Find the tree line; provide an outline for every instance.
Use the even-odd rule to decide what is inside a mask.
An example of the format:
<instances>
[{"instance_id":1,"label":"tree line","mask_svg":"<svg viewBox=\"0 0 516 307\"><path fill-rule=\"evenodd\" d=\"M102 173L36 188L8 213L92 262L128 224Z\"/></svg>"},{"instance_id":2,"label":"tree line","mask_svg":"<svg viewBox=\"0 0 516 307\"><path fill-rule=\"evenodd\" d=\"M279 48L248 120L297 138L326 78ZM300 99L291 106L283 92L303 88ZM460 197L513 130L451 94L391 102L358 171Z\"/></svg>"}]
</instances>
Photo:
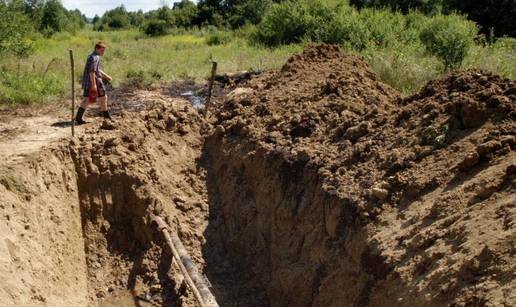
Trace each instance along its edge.
<instances>
[{"instance_id":1,"label":"tree line","mask_svg":"<svg viewBox=\"0 0 516 307\"><path fill-rule=\"evenodd\" d=\"M354 10L387 9L407 15L417 11L427 16L437 15L441 13L450 14L454 12L464 14L479 25L480 32L492 37L499 36L516 36L516 23L512 20L516 13L516 0L479 0L475 1L445 0L336 0L315 1L323 5L318 8L306 0L201 0L196 3L190 0L182 0L149 12L138 11L130 12L122 5L90 20L78 10L66 10L59 0L0 0L0 53L10 52L20 56L28 55L33 48L32 37L36 34L48 37L56 33L67 31L72 33L91 23L94 30L103 31L136 28L151 36L163 35L174 29L200 28L208 26L227 29L236 29L248 25L258 26L259 30L255 37L269 45L294 42L307 38L320 37L326 35L322 41L350 41L359 48L366 36L359 32L368 30L349 22L350 16L335 16L335 12L350 13L347 9L340 9L325 15L323 10L328 7L354 7ZM310 22L323 23L337 23L343 30L337 33L328 26L326 30L319 27L306 25ZM295 20L282 22L281 18L290 17L288 9L296 13ZM275 25L284 28L268 29L267 25ZM319 20L310 20L311 16L318 16ZM309 29L315 29L317 33L311 33ZM349 31L360 31L353 34ZM307 35L301 37L302 32Z\"/></svg>"},{"instance_id":2,"label":"tree line","mask_svg":"<svg viewBox=\"0 0 516 307\"><path fill-rule=\"evenodd\" d=\"M137 27L152 34L155 29L159 34L170 28L183 28L209 26L221 27L234 29L249 24L259 24L273 4L292 0L200 0L197 4L189 0L183 0L174 3L171 7L165 6L157 10L146 13L140 12L129 12L122 6L107 12L101 17L96 16L94 22L97 30L104 30ZM516 14L516 0L479 0L473 1L451 0L327 0L328 3L349 4L359 9L367 8L388 9L406 14L412 11L418 11L428 15L440 13L448 14L455 13L464 14L479 25L481 33L498 36L516 36L516 23L512 20ZM302 2L302 0L292 2Z\"/></svg>"},{"instance_id":3,"label":"tree line","mask_svg":"<svg viewBox=\"0 0 516 307\"><path fill-rule=\"evenodd\" d=\"M59 0L0 0L0 54L7 53L12 53L18 56L25 56L31 53L34 47L33 42L35 35L39 34L48 37L56 33L65 31L74 32L84 27L88 21L86 17L78 10L66 10Z\"/></svg>"}]
</instances>

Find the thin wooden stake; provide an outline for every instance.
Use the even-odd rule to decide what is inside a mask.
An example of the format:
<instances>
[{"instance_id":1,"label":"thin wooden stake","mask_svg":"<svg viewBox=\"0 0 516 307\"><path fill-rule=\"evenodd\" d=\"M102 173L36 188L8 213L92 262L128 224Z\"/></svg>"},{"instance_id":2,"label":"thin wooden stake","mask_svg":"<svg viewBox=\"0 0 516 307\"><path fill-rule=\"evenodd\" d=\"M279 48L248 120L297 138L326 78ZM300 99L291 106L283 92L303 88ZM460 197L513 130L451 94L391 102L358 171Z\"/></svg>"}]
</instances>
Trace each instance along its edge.
<instances>
[{"instance_id":1,"label":"thin wooden stake","mask_svg":"<svg viewBox=\"0 0 516 307\"><path fill-rule=\"evenodd\" d=\"M212 60L212 64L211 77L209 83L208 94L205 105L205 118L209 117L208 116L208 112L210 107L212 94L213 87L214 81L216 75L217 65L218 65L217 62L213 61Z\"/></svg>"},{"instance_id":2,"label":"thin wooden stake","mask_svg":"<svg viewBox=\"0 0 516 307\"><path fill-rule=\"evenodd\" d=\"M72 114L71 121L71 127L72 137L76 136L75 135L75 117L74 113L75 107L75 79L74 66L74 62L73 51L70 49L69 51L71 67L71 89L72 99L71 116Z\"/></svg>"}]
</instances>

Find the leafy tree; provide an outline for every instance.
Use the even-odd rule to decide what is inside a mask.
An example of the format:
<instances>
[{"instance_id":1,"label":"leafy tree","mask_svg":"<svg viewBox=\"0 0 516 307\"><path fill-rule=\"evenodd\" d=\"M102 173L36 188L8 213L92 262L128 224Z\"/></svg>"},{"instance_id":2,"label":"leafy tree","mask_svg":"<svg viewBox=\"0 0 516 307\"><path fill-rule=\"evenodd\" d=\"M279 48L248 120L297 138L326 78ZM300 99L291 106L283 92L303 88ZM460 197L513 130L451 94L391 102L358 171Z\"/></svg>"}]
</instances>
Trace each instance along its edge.
<instances>
[{"instance_id":1,"label":"leafy tree","mask_svg":"<svg viewBox=\"0 0 516 307\"><path fill-rule=\"evenodd\" d=\"M183 0L180 2L175 3L173 7L174 25L177 27L185 27L183 28L191 27L196 19L199 13L199 11L195 3L189 0Z\"/></svg>"},{"instance_id":2,"label":"leafy tree","mask_svg":"<svg viewBox=\"0 0 516 307\"><path fill-rule=\"evenodd\" d=\"M195 22L196 25L201 26L205 25L222 26L224 23L224 15L222 6L220 0L200 0L198 3L198 8L199 12Z\"/></svg>"},{"instance_id":3,"label":"leafy tree","mask_svg":"<svg viewBox=\"0 0 516 307\"><path fill-rule=\"evenodd\" d=\"M67 22L66 11L58 0L48 0L43 6L41 22L39 29L42 32L47 35L50 35L57 32L63 31Z\"/></svg>"},{"instance_id":4,"label":"leafy tree","mask_svg":"<svg viewBox=\"0 0 516 307\"><path fill-rule=\"evenodd\" d=\"M123 5L115 8L104 13L101 19L100 24L95 28L102 31L113 29L122 29L129 28L131 25L129 13Z\"/></svg>"},{"instance_id":5,"label":"leafy tree","mask_svg":"<svg viewBox=\"0 0 516 307\"><path fill-rule=\"evenodd\" d=\"M158 19L153 19L148 21L144 27L144 31L146 35L152 36L156 36L165 35L168 31L168 27L165 21Z\"/></svg>"},{"instance_id":6,"label":"leafy tree","mask_svg":"<svg viewBox=\"0 0 516 307\"><path fill-rule=\"evenodd\" d=\"M439 15L431 19L426 27L421 31L420 38L426 49L432 54L439 58L444 64L446 70L453 68L459 68L467 55L471 47L478 32L475 24L458 15L451 15L447 16Z\"/></svg>"},{"instance_id":7,"label":"leafy tree","mask_svg":"<svg viewBox=\"0 0 516 307\"><path fill-rule=\"evenodd\" d=\"M200 0L198 4L199 11L199 15L196 23L200 25L208 24L217 26L228 25L234 28L240 27L247 23L258 24L272 3L277 3L285 1L283 0Z\"/></svg>"},{"instance_id":8,"label":"leafy tree","mask_svg":"<svg viewBox=\"0 0 516 307\"><path fill-rule=\"evenodd\" d=\"M145 16L142 10L138 10L137 12L129 13L129 17L131 26L138 27L144 24L145 20Z\"/></svg>"},{"instance_id":9,"label":"leafy tree","mask_svg":"<svg viewBox=\"0 0 516 307\"><path fill-rule=\"evenodd\" d=\"M470 19L476 21L481 27L481 32L488 35L493 28L495 36L500 36L507 35L512 37L516 37L516 24L515 20L516 14L516 0L478 0L474 1L450 0L446 1L448 10L455 10L467 14Z\"/></svg>"},{"instance_id":10,"label":"leafy tree","mask_svg":"<svg viewBox=\"0 0 516 307\"><path fill-rule=\"evenodd\" d=\"M98 24L99 22L100 24L101 18L96 14L92 20L91 23L94 25Z\"/></svg>"},{"instance_id":11,"label":"leafy tree","mask_svg":"<svg viewBox=\"0 0 516 307\"><path fill-rule=\"evenodd\" d=\"M229 3L230 15L229 13L228 22L232 28L237 28L242 26L246 24L246 23L257 24L261 21L267 10L273 2L272 0L242 0L238 1L232 0L234 1L227 1L231 3Z\"/></svg>"},{"instance_id":12,"label":"leafy tree","mask_svg":"<svg viewBox=\"0 0 516 307\"><path fill-rule=\"evenodd\" d=\"M19 57L25 57L29 55L33 52L34 48L32 41L28 38L32 30L30 22L26 16L20 12L8 7L2 2L0 2L0 54L13 54Z\"/></svg>"},{"instance_id":13,"label":"leafy tree","mask_svg":"<svg viewBox=\"0 0 516 307\"><path fill-rule=\"evenodd\" d=\"M387 7L395 10L399 10L406 14L411 10L418 10L424 13L434 13L439 12L448 13L459 12L465 14L472 20L478 23L481 27L481 32L485 34L489 33L490 29L494 29L494 33L498 36L508 35L513 37L516 36L516 22L514 22L514 16L516 16L516 0L477 0L473 1L457 0L350 0L350 4L360 8L369 7L382 8Z\"/></svg>"}]
</instances>

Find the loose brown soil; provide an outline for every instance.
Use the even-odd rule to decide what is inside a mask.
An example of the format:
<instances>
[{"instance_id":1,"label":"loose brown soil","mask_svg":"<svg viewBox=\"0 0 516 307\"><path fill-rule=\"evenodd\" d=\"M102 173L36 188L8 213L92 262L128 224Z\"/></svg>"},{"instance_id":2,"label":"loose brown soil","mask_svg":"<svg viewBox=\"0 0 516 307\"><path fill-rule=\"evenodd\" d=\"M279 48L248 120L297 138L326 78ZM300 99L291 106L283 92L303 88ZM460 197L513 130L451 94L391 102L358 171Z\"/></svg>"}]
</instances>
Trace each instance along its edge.
<instances>
[{"instance_id":1,"label":"loose brown soil","mask_svg":"<svg viewBox=\"0 0 516 307\"><path fill-rule=\"evenodd\" d=\"M168 91L139 92L126 99L135 107L118 110L121 114L114 124L97 120L85 127L76 140L56 141L19 159L0 165L0 274L4 283L0 290L1 306L198 306L148 215L161 215L178 234L199 269L207 276L220 306L448 306L498 305L509 306L516 304L515 255L516 93L516 82L478 71L453 72L432 82L414 96L403 98L393 89L380 82L364 60L342 53L337 46L309 46L304 53L291 58L281 70L251 75L228 86L240 86L220 100L209 122L185 100L168 96ZM14 135L1 141L3 146L17 139Z\"/></svg>"}]
</instances>

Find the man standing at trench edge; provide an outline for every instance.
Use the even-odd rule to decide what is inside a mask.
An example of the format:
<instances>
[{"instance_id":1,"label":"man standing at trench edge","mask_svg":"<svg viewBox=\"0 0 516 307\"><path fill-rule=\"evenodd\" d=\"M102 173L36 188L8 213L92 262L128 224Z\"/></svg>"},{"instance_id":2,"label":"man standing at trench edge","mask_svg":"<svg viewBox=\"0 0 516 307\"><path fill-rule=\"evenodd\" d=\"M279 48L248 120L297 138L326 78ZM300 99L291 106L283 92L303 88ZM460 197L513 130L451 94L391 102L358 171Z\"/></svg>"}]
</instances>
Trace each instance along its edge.
<instances>
[{"instance_id":1,"label":"man standing at trench edge","mask_svg":"<svg viewBox=\"0 0 516 307\"><path fill-rule=\"evenodd\" d=\"M102 42L98 42L95 46L94 52L89 55L87 59L83 75L82 83L83 93L83 101L78 109L75 120L78 125L87 123L82 118L89 104L94 102L98 98L103 117L106 119L112 120L108 110L108 101L103 80L111 81L113 78L102 71L101 58L104 55L107 45Z\"/></svg>"}]
</instances>

